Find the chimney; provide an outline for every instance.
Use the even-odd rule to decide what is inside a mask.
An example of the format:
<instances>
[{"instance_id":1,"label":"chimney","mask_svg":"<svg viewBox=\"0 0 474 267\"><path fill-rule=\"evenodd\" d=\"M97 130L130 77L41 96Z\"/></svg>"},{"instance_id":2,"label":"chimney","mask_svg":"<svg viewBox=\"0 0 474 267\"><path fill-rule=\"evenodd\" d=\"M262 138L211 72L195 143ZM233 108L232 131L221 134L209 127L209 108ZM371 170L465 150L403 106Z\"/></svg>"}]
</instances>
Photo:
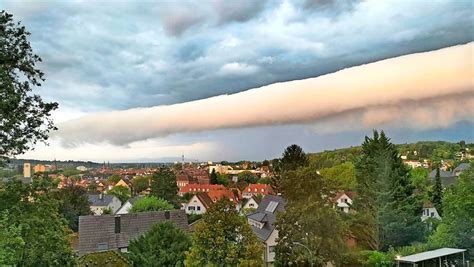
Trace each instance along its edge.
<instances>
[{"instance_id":1,"label":"chimney","mask_svg":"<svg viewBox=\"0 0 474 267\"><path fill-rule=\"evenodd\" d=\"M115 233L117 234L121 232L121 217L119 216L115 216Z\"/></svg>"}]
</instances>

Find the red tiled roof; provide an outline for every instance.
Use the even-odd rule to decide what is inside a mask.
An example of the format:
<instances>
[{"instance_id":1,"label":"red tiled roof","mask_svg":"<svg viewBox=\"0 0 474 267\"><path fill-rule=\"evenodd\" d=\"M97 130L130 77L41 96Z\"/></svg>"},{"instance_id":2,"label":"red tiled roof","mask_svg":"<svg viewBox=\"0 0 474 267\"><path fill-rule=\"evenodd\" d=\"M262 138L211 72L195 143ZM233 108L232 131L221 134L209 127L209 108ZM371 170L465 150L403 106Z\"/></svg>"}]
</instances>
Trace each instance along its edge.
<instances>
[{"instance_id":1,"label":"red tiled roof","mask_svg":"<svg viewBox=\"0 0 474 267\"><path fill-rule=\"evenodd\" d=\"M225 190L225 187L222 185L201 184L200 184L187 184L187 185L181 188L179 192L183 194L186 193L190 193L207 192L215 190Z\"/></svg>"},{"instance_id":2,"label":"red tiled roof","mask_svg":"<svg viewBox=\"0 0 474 267\"><path fill-rule=\"evenodd\" d=\"M269 194L273 194L273 191L270 185L266 184L250 184L244 189L243 193L256 193L265 195Z\"/></svg>"},{"instance_id":3,"label":"red tiled roof","mask_svg":"<svg viewBox=\"0 0 474 267\"><path fill-rule=\"evenodd\" d=\"M357 193L353 191L341 191L339 192L338 192L334 198L334 201L336 201L345 194L346 195L352 200L354 200L354 199L357 195Z\"/></svg>"},{"instance_id":4,"label":"red tiled roof","mask_svg":"<svg viewBox=\"0 0 474 267\"><path fill-rule=\"evenodd\" d=\"M223 198L226 197L233 202L237 202L236 195L235 197L234 193L228 190L214 190L207 192L207 193L211 200L214 202L218 201Z\"/></svg>"}]
</instances>

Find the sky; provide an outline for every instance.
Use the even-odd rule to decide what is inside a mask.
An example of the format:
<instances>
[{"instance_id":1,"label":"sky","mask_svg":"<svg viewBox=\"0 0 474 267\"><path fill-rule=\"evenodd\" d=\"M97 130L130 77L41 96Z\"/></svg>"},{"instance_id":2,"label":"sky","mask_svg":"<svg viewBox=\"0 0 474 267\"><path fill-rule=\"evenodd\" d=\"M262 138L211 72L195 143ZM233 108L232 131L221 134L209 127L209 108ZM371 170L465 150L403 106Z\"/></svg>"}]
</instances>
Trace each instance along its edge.
<instances>
[{"instance_id":1,"label":"sky","mask_svg":"<svg viewBox=\"0 0 474 267\"><path fill-rule=\"evenodd\" d=\"M46 74L46 81L35 91L46 100L59 102L59 108L53 115L59 130L50 137L49 146L39 145L19 158L87 160L118 162L147 162L178 158L183 154L189 160L263 160L280 156L286 146L296 143L308 152L359 145L373 129L384 129L394 142L403 143L423 140L474 141L474 44L474 9L472 1L355 0L237 1L212 0L206 1L20 1L0 0L0 8L12 13L31 33L30 39L33 50L44 60L40 67Z\"/></svg>"}]
</instances>

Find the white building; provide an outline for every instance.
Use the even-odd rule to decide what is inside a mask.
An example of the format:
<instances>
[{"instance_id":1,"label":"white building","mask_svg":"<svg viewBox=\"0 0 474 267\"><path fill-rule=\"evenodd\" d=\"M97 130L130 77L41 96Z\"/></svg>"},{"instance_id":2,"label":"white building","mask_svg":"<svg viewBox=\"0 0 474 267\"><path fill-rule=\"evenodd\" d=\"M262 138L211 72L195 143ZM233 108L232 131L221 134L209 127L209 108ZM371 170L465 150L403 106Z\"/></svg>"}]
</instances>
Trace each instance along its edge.
<instances>
[{"instance_id":1,"label":"white building","mask_svg":"<svg viewBox=\"0 0 474 267\"><path fill-rule=\"evenodd\" d=\"M104 210L107 209L111 209L112 213L113 214L117 212L120 208L121 204L120 200L116 197L111 195L106 195L102 193L100 194L89 194L88 197L90 205L90 208L94 215L99 215L103 214Z\"/></svg>"},{"instance_id":2,"label":"white building","mask_svg":"<svg viewBox=\"0 0 474 267\"><path fill-rule=\"evenodd\" d=\"M441 216L439 214L437 210L431 202L426 202L423 207L422 215L421 216L421 220L424 221L428 219L428 218L432 218L436 219L441 220Z\"/></svg>"},{"instance_id":3,"label":"white building","mask_svg":"<svg viewBox=\"0 0 474 267\"><path fill-rule=\"evenodd\" d=\"M357 193L348 191L346 192L339 192L334 199L335 201L335 206L340 210L346 213L348 213L350 212L353 201L356 194Z\"/></svg>"},{"instance_id":4,"label":"white building","mask_svg":"<svg viewBox=\"0 0 474 267\"><path fill-rule=\"evenodd\" d=\"M204 214L207 210L213 203L213 202L207 193L196 193L184 207L186 214Z\"/></svg>"},{"instance_id":5,"label":"white building","mask_svg":"<svg viewBox=\"0 0 474 267\"><path fill-rule=\"evenodd\" d=\"M116 213L117 214L128 214L134 203L139 199L143 197L144 196L136 196L136 197L128 199L119 209Z\"/></svg>"}]
</instances>

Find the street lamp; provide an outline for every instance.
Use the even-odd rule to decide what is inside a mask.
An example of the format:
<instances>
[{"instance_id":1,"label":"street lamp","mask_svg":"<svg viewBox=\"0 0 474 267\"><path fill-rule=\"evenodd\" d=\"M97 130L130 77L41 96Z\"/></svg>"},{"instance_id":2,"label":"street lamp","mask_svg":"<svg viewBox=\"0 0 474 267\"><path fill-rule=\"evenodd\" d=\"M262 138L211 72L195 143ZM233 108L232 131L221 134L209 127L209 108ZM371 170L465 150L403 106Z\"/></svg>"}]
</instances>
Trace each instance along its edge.
<instances>
[{"instance_id":1,"label":"street lamp","mask_svg":"<svg viewBox=\"0 0 474 267\"><path fill-rule=\"evenodd\" d=\"M293 242L294 245L298 245L303 247L308 250L310 257L310 263L311 267L313 267L313 255L310 249L305 245L301 243L297 242Z\"/></svg>"}]
</instances>

